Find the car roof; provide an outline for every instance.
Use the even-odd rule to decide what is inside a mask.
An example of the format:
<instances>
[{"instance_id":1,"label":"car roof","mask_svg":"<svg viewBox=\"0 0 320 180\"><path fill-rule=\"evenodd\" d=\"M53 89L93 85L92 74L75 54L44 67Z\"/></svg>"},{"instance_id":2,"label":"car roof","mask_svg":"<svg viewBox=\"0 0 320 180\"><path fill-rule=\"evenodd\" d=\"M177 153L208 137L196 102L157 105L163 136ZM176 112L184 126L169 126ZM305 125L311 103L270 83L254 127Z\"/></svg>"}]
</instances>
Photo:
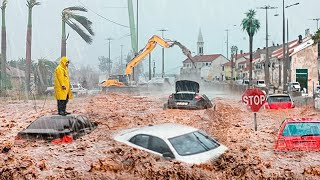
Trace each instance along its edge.
<instances>
[{"instance_id":1,"label":"car roof","mask_svg":"<svg viewBox=\"0 0 320 180\"><path fill-rule=\"evenodd\" d=\"M290 96L287 94L272 94L268 95L269 97L278 96Z\"/></svg>"},{"instance_id":2,"label":"car roof","mask_svg":"<svg viewBox=\"0 0 320 180\"><path fill-rule=\"evenodd\" d=\"M50 117L58 119L67 119L71 117L76 117L80 115L81 114L69 114L65 116L57 115L48 115L40 117L38 118L50 118ZM82 114L81 116L83 116Z\"/></svg>"},{"instance_id":3,"label":"car roof","mask_svg":"<svg viewBox=\"0 0 320 180\"><path fill-rule=\"evenodd\" d=\"M135 128L135 130L129 132L134 132L134 134L145 134L154 136L159 137L163 139L166 139L178 136L196 131L198 130L198 129L188 126L179 124L171 123L167 123L163 124L151 125L139 128Z\"/></svg>"},{"instance_id":4,"label":"car roof","mask_svg":"<svg viewBox=\"0 0 320 180\"><path fill-rule=\"evenodd\" d=\"M311 122L315 122L320 123L320 119L308 118L290 118L286 119L286 122L289 123L297 123L301 122L302 123Z\"/></svg>"}]
</instances>

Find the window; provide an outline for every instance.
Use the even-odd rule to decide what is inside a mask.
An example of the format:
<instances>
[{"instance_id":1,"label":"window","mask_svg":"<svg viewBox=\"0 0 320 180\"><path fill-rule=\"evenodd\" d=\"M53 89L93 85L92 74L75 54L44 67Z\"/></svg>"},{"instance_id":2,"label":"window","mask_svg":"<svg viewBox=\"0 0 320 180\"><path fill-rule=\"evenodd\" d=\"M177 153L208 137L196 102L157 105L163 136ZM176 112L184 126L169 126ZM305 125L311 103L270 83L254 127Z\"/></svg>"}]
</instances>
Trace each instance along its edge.
<instances>
[{"instance_id":1,"label":"window","mask_svg":"<svg viewBox=\"0 0 320 180\"><path fill-rule=\"evenodd\" d=\"M283 132L282 136L295 136L312 135L320 135L320 123L309 123L305 122L307 123L288 123L284 129Z\"/></svg>"},{"instance_id":2,"label":"window","mask_svg":"<svg viewBox=\"0 0 320 180\"><path fill-rule=\"evenodd\" d=\"M270 96L267 100L268 103L283 102L291 102L291 100L290 96Z\"/></svg>"},{"instance_id":3,"label":"window","mask_svg":"<svg viewBox=\"0 0 320 180\"><path fill-rule=\"evenodd\" d=\"M168 146L165 142L165 141L157 137L152 137L151 140L148 150L149 149L151 150L159 153L162 154L166 152L168 152L172 153L169 147Z\"/></svg>"},{"instance_id":4,"label":"window","mask_svg":"<svg viewBox=\"0 0 320 180\"><path fill-rule=\"evenodd\" d=\"M256 65L255 63L255 68L258 69L262 69L262 64L258 63Z\"/></svg>"},{"instance_id":5,"label":"window","mask_svg":"<svg viewBox=\"0 0 320 180\"><path fill-rule=\"evenodd\" d=\"M186 134L172 138L168 139L173 146L179 155L183 156L188 155L196 154L211 150L216 148L220 146L221 145L208 136L203 133L202 133L198 131Z\"/></svg>"},{"instance_id":6,"label":"window","mask_svg":"<svg viewBox=\"0 0 320 180\"><path fill-rule=\"evenodd\" d=\"M224 71L224 66L222 66L222 71Z\"/></svg>"},{"instance_id":7,"label":"window","mask_svg":"<svg viewBox=\"0 0 320 180\"><path fill-rule=\"evenodd\" d=\"M148 148L148 147L150 136L141 134L140 134L138 135L137 135L131 138L129 141L130 142L136 145L146 148Z\"/></svg>"}]
</instances>

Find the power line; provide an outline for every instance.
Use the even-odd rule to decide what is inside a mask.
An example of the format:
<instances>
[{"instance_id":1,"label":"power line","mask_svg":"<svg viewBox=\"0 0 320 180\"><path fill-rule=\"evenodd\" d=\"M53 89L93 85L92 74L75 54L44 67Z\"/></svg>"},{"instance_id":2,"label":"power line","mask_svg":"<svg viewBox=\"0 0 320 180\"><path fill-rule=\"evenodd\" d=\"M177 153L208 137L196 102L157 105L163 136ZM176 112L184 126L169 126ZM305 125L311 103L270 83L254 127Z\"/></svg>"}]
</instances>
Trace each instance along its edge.
<instances>
[{"instance_id":1,"label":"power line","mask_svg":"<svg viewBox=\"0 0 320 180\"><path fill-rule=\"evenodd\" d=\"M110 22L123 27L130 28L130 27L116 22L109 19L97 13L91 9L87 7L86 8L88 9L93 12L93 13L106 20ZM83 4L80 0L77 1L84 6L85 6L84 2Z\"/></svg>"}]
</instances>

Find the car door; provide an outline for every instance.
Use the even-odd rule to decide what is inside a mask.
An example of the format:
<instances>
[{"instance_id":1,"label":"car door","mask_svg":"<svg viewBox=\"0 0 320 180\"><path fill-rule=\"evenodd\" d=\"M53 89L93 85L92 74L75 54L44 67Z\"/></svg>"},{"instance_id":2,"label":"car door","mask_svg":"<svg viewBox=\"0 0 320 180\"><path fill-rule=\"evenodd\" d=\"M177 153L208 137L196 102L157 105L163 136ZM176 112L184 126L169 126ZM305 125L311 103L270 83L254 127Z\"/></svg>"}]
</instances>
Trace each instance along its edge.
<instances>
[{"instance_id":1,"label":"car door","mask_svg":"<svg viewBox=\"0 0 320 180\"><path fill-rule=\"evenodd\" d=\"M130 139L129 142L130 142L138 146L142 147L142 149L144 149L155 154L161 155L164 153L168 153L172 154L172 152L169 147L165 142L165 141L157 137L152 136L143 134L138 134Z\"/></svg>"},{"instance_id":2,"label":"car door","mask_svg":"<svg viewBox=\"0 0 320 180\"><path fill-rule=\"evenodd\" d=\"M149 142L150 142L148 148L149 149L158 153L162 155L162 154L167 153L173 154L166 142L160 138L152 136L150 136L151 138Z\"/></svg>"},{"instance_id":3,"label":"car door","mask_svg":"<svg viewBox=\"0 0 320 180\"><path fill-rule=\"evenodd\" d=\"M143 148L148 149L150 137L151 136L143 134L139 134L137 135L136 135L129 140L129 142L133 143L135 145Z\"/></svg>"}]
</instances>

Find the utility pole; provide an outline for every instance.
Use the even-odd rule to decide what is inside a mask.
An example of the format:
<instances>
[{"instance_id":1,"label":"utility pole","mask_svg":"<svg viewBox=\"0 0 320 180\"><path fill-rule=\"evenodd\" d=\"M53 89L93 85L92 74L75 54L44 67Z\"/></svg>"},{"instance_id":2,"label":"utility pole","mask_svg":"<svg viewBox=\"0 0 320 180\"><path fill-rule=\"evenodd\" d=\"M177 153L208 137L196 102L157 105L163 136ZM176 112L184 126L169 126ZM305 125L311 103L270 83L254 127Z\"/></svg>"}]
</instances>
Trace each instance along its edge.
<instances>
[{"instance_id":1,"label":"utility pole","mask_svg":"<svg viewBox=\"0 0 320 180\"><path fill-rule=\"evenodd\" d=\"M139 25L139 5L138 0L137 0L136 7L136 11L137 11L136 15L137 23L136 28L137 30L136 35L137 39L136 40L136 44L137 52L134 52L134 56L136 56L139 50L139 46L137 45L139 45L138 41L139 37L139 33L138 29ZM132 77L131 75L132 80L135 80L134 75L135 77L135 67L133 67L132 72Z\"/></svg>"},{"instance_id":2,"label":"utility pole","mask_svg":"<svg viewBox=\"0 0 320 180\"><path fill-rule=\"evenodd\" d=\"M284 0L283 1L283 91L287 91L288 72L289 70L288 65L289 67L289 55L286 55L286 47L289 49L289 45L287 43L287 47L286 45L285 38L285 8L287 8L297 5L301 4L300 3L296 3L291 5L289 5L285 7Z\"/></svg>"},{"instance_id":3,"label":"utility pole","mask_svg":"<svg viewBox=\"0 0 320 180\"><path fill-rule=\"evenodd\" d=\"M268 89L270 82L269 84L270 79L269 70L269 57L268 40L269 40L268 37L269 36L268 33L268 10L271 9L275 9L278 7L272 7L269 5L265 5L267 6L264 6L257 9L265 9L266 11L266 52L265 67L264 66L265 70L265 82Z\"/></svg>"},{"instance_id":4,"label":"utility pole","mask_svg":"<svg viewBox=\"0 0 320 180\"><path fill-rule=\"evenodd\" d=\"M151 70L152 72L151 67L151 53L149 53L149 79L150 81L152 77L151 76L152 73Z\"/></svg>"},{"instance_id":5,"label":"utility pole","mask_svg":"<svg viewBox=\"0 0 320 180\"><path fill-rule=\"evenodd\" d=\"M285 43L286 43L285 40L285 4L284 0L283 1L283 91L286 91L287 77L287 66L286 57L285 53L286 55L285 46L286 48Z\"/></svg>"},{"instance_id":6,"label":"utility pole","mask_svg":"<svg viewBox=\"0 0 320 180\"><path fill-rule=\"evenodd\" d=\"M137 53L139 50L139 45L138 47L139 43L138 45L138 40L139 38L138 39L139 35L138 31L139 33L138 29L139 23L139 19L138 18L139 18L138 14L139 10L139 5L138 0L137 1L137 5L136 10L137 12L136 16L138 16L136 17L137 21L137 36L136 34L137 38L136 42L137 40L137 46L136 44L137 48Z\"/></svg>"},{"instance_id":7,"label":"utility pole","mask_svg":"<svg viewBox=\"0 0 320 180\"><path fill-rule=\"evenodd\" d=\"M123 61L123 45L119 45L121 46L121 50L120 61L120 65L122 69Z\"/></svg>"},{"instance_id":8,"label":"utility pole","mask_svg":"<svg viewBox=\"0 0 320 180\"><path fill-rule=\"evenodd\" d=\"M155 71L156 67L155 64L155 60L153 63L153 77L155 77Z\"/></svg>"},{"instance_id":9,"label":"utility pole","mask_svg":"<svg viewBox=\"0 0 320 180\"><path fill-rule=\"evenodd\" d=\"M162 78L164 78L164 48L162 48ZM164 39L164 32L169 30L163 29L158 30L162 32L162 39Z\"/></svg>"},{"instance_id":10,"label":"utility pole","mask_svg":"<svg viewBox=\"0 0 320 180\"><path fill-rule=\"evenodd\" d=\"M287 45L287 50L286 57L287 61L288 73L288 79L290 83L291 81L291 65L290 61L289 48L289 21L287 17L287 43L286 41Z\"/></svg>"},{"instance_id":11,"label":"utility pole","mask_svg":"<svg viewBox=\"0 0 320 180\"><path fill-rule=\"evenodd\" d=\"M229 32L228 34L229 30L229 29L224 30L227 32L227 60L229 58L228 54L229 46L228 48L229 43L228 40Z\"/></svg>"},{"instance_id":12,"label":"utility pole","mask_svg":"<svg viewBox=\"0 0 320 180\"><path fill-rule=\"evenodd\" d=\"M316 31L317 30L319 30L319 24L320 18L316 18L312 19L309 19L315 21L316 21L317 27Z\"/></svg>"},{"instance_id":13,"label":"utility pole","mask_svg":"<svg viewBox=\"0 0 320 180\"><path fill-rule=\"evenodd\" d=\"M109 52L108 56L109 54L108 58L109 56L108 63L108 73L110 77L111 71L111 57L110 56L111 52L110 48L111 50L111 42L110 44L111 40L114 40L111 38L106 39L108 40L109 48L108 46L109 51L108 54Z\"/></svg>"}]
</instances>

